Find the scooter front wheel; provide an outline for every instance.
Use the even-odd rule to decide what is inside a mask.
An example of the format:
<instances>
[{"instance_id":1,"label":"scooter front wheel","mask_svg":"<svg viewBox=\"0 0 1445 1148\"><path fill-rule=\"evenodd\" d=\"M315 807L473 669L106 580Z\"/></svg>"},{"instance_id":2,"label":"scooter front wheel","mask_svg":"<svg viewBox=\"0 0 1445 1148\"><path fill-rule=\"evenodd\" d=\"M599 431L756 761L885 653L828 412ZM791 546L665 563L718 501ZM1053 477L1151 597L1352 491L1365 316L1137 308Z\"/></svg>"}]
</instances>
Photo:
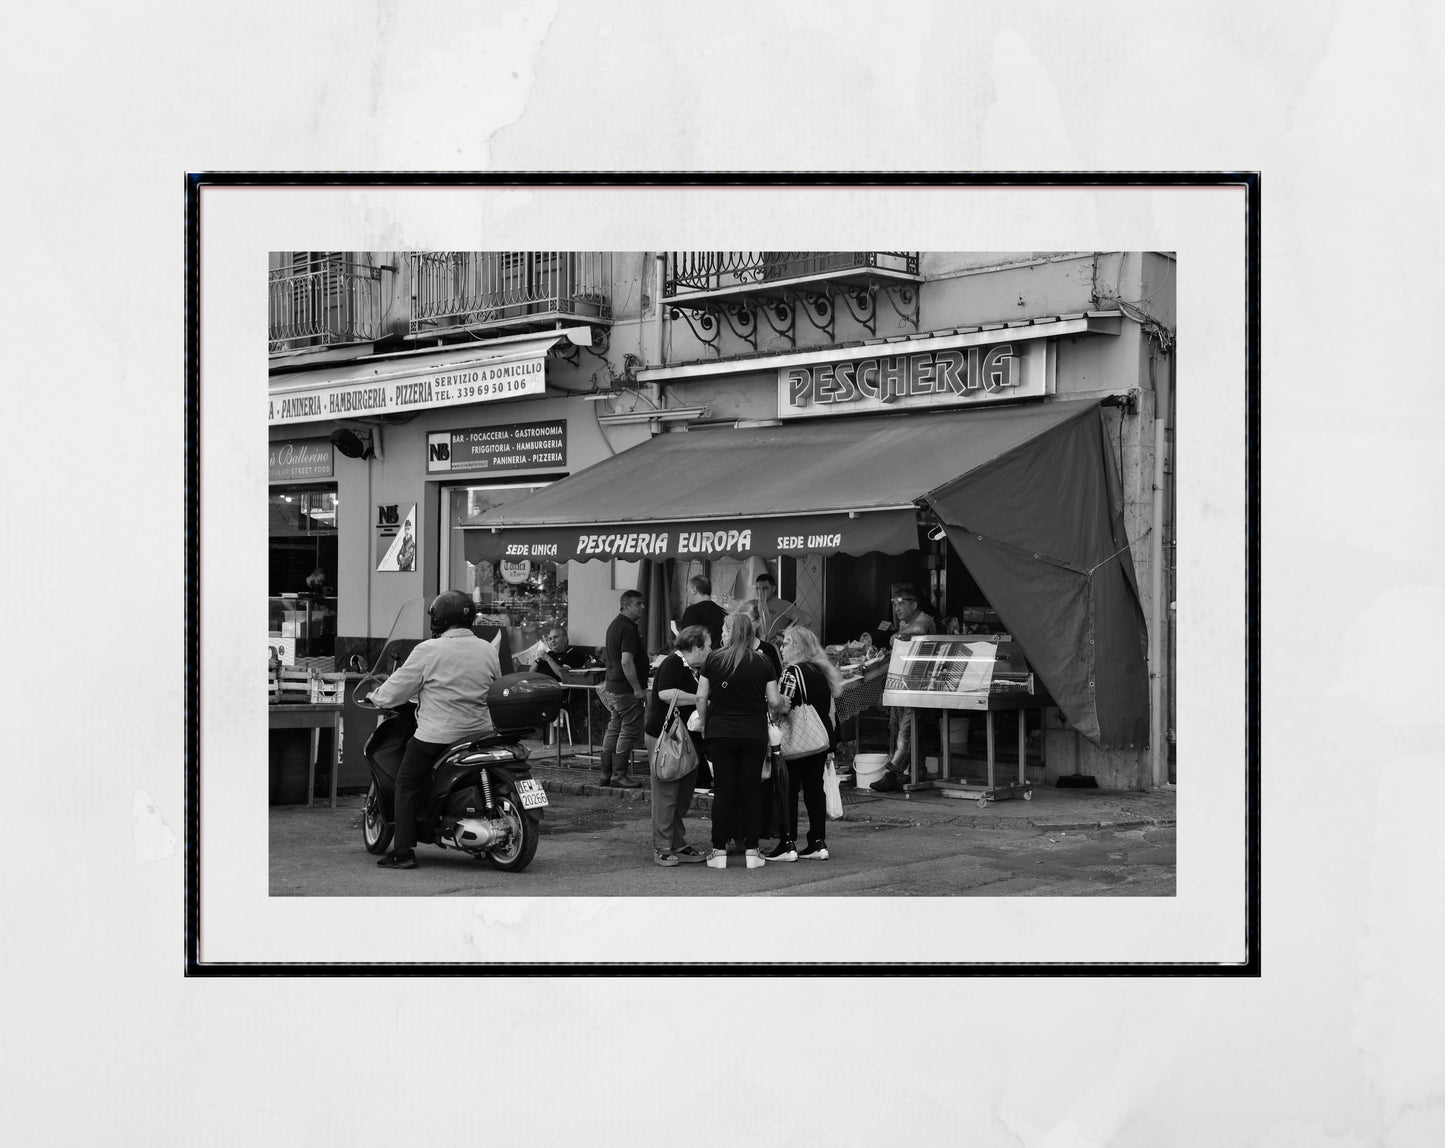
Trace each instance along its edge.
<instances>
[{"instance_id":1,"label":"scooter front wheel","mask_svg":"<svg viewBox=\"0 0 1445 1148\"><path fill-rule=\"evenodd\" d=\"M364 806L362 830L366 849L370 853L379 855L386 852L390 846L394 835L394 825L386 820L380 792L375 780L372 780Z\"/></svg>"},{"instance_id":2,"label":"scooter front wheel","mask_svg":"<svg viewBox=\"0 0 1445 1148\"><path fill-rule=\"evenodd\" d=\"M498 770L491 775L495 791L496 817L508 823L510 831L506 843L484 853L484 860L495 869L508 872L520 872L526 868L535 855L539 838L538 825L524 809L514 779Z\"/></svg>"}]
</instances>

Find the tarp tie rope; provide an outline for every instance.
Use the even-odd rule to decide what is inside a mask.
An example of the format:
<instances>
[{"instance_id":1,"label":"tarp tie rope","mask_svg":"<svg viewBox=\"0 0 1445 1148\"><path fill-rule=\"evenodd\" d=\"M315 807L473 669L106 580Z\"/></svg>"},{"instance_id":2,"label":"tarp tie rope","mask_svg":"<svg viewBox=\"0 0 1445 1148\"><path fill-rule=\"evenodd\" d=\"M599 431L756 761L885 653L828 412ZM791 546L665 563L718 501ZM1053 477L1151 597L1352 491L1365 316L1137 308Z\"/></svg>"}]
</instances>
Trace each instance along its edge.
<instances>
[{"instance_id":1,"label":"tarp tie rope","mask_svg":"<svg viewBox=\"0 0 1445 1148\"><path fill-rule=\"evenodd\" d=\"M1134 542L1126 542L1126 544L1122 547L1093 567L1086 570L1085 573L1091 578L1096 571L1104 565L1112 561L1127 550L1131 548ZM1148 536L1153 527L1149 527L1138 541L1141 541Z\"/></svg>"}]
</instances>

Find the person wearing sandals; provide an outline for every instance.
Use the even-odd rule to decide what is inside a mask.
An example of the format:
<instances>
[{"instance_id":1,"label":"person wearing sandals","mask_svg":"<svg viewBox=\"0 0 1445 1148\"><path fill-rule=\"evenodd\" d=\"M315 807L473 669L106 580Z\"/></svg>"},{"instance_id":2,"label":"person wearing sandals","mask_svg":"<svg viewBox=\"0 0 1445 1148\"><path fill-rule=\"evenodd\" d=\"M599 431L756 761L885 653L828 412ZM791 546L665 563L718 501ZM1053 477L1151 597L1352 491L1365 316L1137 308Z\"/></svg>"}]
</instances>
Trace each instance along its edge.
<instances>
[{"instance_id":1,"label":"person wearing sandals","mask_svg":"<svg viewBox=\"0 0 1445 1148\"><path fill-rule=\"evenodd\" d=\"M724 622L722 650L710 652L702 665L697 690L697 710L703 724L714 783L711 836L712 848L706 860L710 868L726 868L728 839L735 838L743 845L746 868L755 869L764 864L758 848L762 814L761 770L768 750L768 714L781 712L778 676L770 661L754 647L754 626L748 614L736 611Z\"/></svg>"},{"instance_id":2,"label":"person wearing sandals","mask_svg":"<svg viewBox=\"0 0 1445 1148\"><path fill-rule=\"evenodd\" d=\"M805 757L788 759L789 790L786 802L786 823L778 826L778 844L763 855L766 862L788 862L804 859L826 860L829 856L826 841L827 816L823 782L824 769L829 749ZM831 718L832 700L842 693L841 675L823 650L817 637L810 629L795 625L783 632L780 651L785 667L780 685L780 692L785 708L789 711L803 705L811 705L818 714L828 735L830 747L836 743L836 732ZM798 798L801 791L808 816L807 848L797 850Z\"/></svg>"},{"instance_id":3,"label":"person wearing sandals","mask_svg":"<svg viewBox=\"0 0 1445 1148\"><path fill-rule=\"evenodd\" d=\"M697 672L711 651L711 638L707 629L698 624L680 629L675 639L673 652L660 664L654 678L647 706L644 730L649 763L653 760L665 719L675 700L679 720L685 724L696 706ZM697 769L684 777L669 781L661 781L653 769L651 779L652 833L655 864L665 867L704 862L706 856L687 843L683 819L690 806L698 774ZM701 741L700 735L691 734L695 745Z\"/></svg>"}]
</instances>

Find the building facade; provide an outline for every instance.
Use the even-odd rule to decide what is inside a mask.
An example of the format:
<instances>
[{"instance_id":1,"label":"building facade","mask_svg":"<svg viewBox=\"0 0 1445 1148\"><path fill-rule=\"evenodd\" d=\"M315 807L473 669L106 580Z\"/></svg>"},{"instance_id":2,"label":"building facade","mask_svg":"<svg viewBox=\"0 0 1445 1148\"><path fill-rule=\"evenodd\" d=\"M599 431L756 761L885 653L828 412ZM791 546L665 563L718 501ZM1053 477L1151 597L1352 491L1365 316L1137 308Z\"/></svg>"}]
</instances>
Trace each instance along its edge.
<instances>
[{"instance_id":1,"label":"building facade","mask_svg":"<svg viewBox=\"0 0 1445 1148\"><path fill-rule=\"evenodd\" d=\"M968 516L921 497L950 477L952 431L1035 418L1011 453L998 444L999 463L1046 440L1043 416L1092 405L1109 461L1123 526L1147 667L1147 736L1101 737L1076 709L1046 710L1040 730L1045 774L1092 773L1102 785L1139 788L1169 780L1173 749L1173 492L1174 258L1167 253L697 252L274 252L270 271L271 635L287 657L375 658L389 633L424 637L423 603L443 588L468 591L509 655L526 653L549 625L566 625L574 645L599 645L624 587L671 597L658 618L678 615L688 574L706 572L724 606L750 596L753 577L767 568L830 644L855 639L887 617L889 586L910 581L952 620L993 611L1001 577L967 554ZM816 509L831 504L809 475L851 491L836 531L819 516L761 546L728 529L727 491L761 475ZM631 460L637 464L606 497L613 527L574 531L558 549L501 546L503 538L543 537L508 527L508 507L568 506ZM713 511L702 515L660 461L707 441L738 460L705 484ZM875 445L850 471L794 467L805 453L748 455L746 443L791 442L846 458L855 432ZM886 508L867 501L866 491L911 468L922 487ZM1043 449L1009 480L1011 490L1030 488L1054 455ZM848 540L849 529L886 520L896 536L887 544ZM909 456L912 429L930 445L931 469ZM1000 622L1023 632L1027 607L1013 605Z\"/></svg>"}]
</instances>

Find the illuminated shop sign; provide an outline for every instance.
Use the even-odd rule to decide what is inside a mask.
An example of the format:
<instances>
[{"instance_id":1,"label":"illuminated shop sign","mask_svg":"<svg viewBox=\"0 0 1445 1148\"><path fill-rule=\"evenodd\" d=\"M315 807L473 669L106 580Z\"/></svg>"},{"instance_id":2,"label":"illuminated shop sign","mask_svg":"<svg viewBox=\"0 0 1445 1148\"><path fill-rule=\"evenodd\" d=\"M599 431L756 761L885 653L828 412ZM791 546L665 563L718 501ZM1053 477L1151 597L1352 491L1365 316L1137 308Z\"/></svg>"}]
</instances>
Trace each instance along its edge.
<instances>
[{"instance_id":1,"label":"illuminated shop sign","mask_svg":"<svg viewBox=\"0 0 1445 1148\"><path fill-rule=\"evenodd\" d=\"M1041 396L1050 392L1052 346L1041 341L1013 342L890 355L875 347L869 356L778 368L779 417L814 416L835 413L875 413L903 409L966 405L1013 398Z\"/></svg>"}]
</instances>

